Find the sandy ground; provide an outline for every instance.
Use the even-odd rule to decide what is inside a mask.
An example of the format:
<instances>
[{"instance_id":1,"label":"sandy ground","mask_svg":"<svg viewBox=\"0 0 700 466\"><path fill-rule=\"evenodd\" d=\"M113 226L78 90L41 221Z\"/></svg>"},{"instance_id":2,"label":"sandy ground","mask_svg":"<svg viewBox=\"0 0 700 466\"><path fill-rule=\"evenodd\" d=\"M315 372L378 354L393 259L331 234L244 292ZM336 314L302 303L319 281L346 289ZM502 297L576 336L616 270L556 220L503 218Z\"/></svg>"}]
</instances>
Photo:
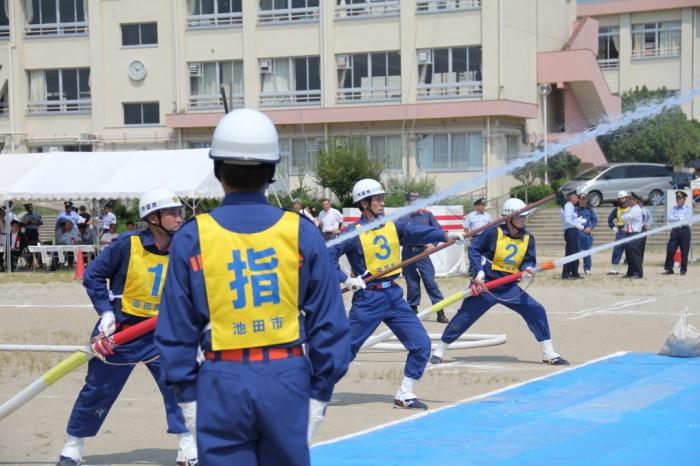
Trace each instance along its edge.
<instances>
[{"instance_id":1,"label":"sandy ground","mask_svg":"<svg viewBox=\"0 0 700 466\"><path fill-rule=\"evenodd\" d=\"M663 257L660 251L647 251L644 280L629 280L606 276L608 253L594 259L594 274L580 281L561 281L558 270L540 274L528 290L548 311L555 349L575 365L619 351L657 352L683 309L690 307L689 322L700 328L697 299L700 265L692 264L686 277L660 275ZM489 312L470 330L474 333L507 334L508 341L501 346L449 351L444 365L430 367L415 390L434 409L469 397L561 370L541 364L541 349L519 316L499 305ZM0 343L83 344L97 319L81 286L68 276L43 274L0 276ZM156 387L145 368L138 366L107 419L99 435L86 441L86 464L175 464L176 438L165 433L164 410ZM322 441L370 428L412 415L409 411L392 409L392 399L401 377L405 352L369 351L360 354L336 389L328 414L317 439ZM0 422L0 465L43 465L54 464L64 441L66 421L85 374L83 366L55 384L34 400ZM67 355L0 352L0 403L5 401ZM443 292L446 296L463 288L464 279L439 279ZM444 327L431 317L425 324L430 333L440 333ZM454 305L447 309L448 317L455 313L458 307ZM540 253L541 262L549 256ZM430 305L425 296L422 305Z\"/></svg>"}]
</instances>

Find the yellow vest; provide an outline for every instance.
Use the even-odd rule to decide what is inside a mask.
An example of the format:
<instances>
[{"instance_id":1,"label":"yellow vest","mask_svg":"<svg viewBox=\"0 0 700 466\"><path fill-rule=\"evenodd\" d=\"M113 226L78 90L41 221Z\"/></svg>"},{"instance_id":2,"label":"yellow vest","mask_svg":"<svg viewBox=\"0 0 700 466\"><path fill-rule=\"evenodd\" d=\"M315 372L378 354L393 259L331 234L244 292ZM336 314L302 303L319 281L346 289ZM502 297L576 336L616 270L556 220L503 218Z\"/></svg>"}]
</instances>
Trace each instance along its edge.
<instances>
[{"instance_id":1,"label":"yellow vest","mask_svg":"<svg viewBox=\"0 0 700 466\"><path fill-rule=\"evenodd\" d=\"M160 255L149 252L143 247L139 235L131 235L130 240L130 255L122 298L122 311L128 314L141 317L152 317L158 314L159 307L163 285L166 277L169 260L169 255Z\"/></svg>"},{"instance_id":2,"label":"yellow vest","mask_svg":"<svg viewBox=\"0 0 700 466\"><path fill-rule=\"evenodd\" d=\"M291 342L299 339L299 270L300 264L299 241L299 215L286 211L279 221L266 230L254 233L234 233L222 227L208 214L197 215L197 219L204 279L211 324L212 346L214 351L269 346Z\"/></svg>"},{"instance_id":3,"label":"yellow vest","mask_svg":"<svg viewBox=\"0 0 700 466\"><path fill-rule=\"evenodd\" d=\"M629 211L630 208L628 207L623 208L617 207L617 215L616 213L617 221L617 226L621 228L624 224L624 223L621 218L623 214L624 214Z\"/></svg>"},{"instance_id":4,"label":"yellow vest","mask_svg":"<svg viewBox=\"0 0 700 466\"><path fill-rule=\"evenodd\" d=\"M518 272L527 250L530 236L526 233L521 239L515 239L503 234L503 230L499 227L497 230L498 234L496 246L492 263L492 270L514 273Z\"/></svg>"},{"instance_id":5,"label":"yellow vest","mask_svg":"<svg viewBox=\"0 0 700 466\"><path fill-rule=\"evenodd\" d=\"M361 233L359 237L363 250L366 269L373 275L377 275L386 270L397 265L401 262L400 257L400 245L397 231L394 223L390 221L379 228ZM401 273L401 267L392 273L398 274ZM359 223L356 228L360 227Z\"/></svg>"}]
</instances>

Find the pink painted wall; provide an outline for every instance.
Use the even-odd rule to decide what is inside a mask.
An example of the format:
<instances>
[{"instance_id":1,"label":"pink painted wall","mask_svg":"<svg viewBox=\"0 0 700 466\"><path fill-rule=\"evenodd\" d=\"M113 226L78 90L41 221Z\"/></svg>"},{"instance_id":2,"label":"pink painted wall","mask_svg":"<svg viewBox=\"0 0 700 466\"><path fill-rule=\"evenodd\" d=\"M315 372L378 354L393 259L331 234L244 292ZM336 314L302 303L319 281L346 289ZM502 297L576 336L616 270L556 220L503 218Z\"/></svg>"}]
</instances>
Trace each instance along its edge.
<instances>
[{"instance_id":1,"label":"pink painted wall","mask_svg":"<svg viewBox=\"0 0 700 466\"><path fill-rule=\"evenodd\" d=\"M637 12L654 11L685 8L692 7L700 7L700 0L618 0L598 3L582 4L577 5L577 16L581 17L588 16L598 16Z\"/></svg>"},{"instance_id":2,"label":"pink painted wall","mask_svg":"<svg viewBox=\"0 0 700 466\"><path fill-rule=\"evenodd\" d=\"M584 17L574 23L574 31L571 37L564 46L564 50L569 50L586 49L591 51L596 57L598 53L598 21L589 17Z\"/></svg>"}]
</instances>

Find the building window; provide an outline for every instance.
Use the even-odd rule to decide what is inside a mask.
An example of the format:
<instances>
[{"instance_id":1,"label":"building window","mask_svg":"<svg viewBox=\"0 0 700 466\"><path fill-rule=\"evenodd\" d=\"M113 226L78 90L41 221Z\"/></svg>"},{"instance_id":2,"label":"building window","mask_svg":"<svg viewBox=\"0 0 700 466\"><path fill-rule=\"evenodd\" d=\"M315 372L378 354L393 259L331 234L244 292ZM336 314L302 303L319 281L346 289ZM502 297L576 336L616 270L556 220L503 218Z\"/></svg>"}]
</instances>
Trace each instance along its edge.
<instances>
[{"instance_id":1,"label":"building window","mask_svg":"<svg viewBox=\"0 0 700 466\"><path fill-rule=\"evenodd\" d=\"M598 40L599 44L598 57L598 62L601 69L606 69L617 68L619 63L619 26L600 26L599 31Z\"/></svg>"},{"instance_id":2,"label":"building window","mask_svg":"<svg viewBox=\"0 0 700 466\"><path fill-rule=\"evenodd\" d=\"M124 119L124 124L129 126L136 125L155 125L159 124L159 102L143 102L141 103L123 103Z\"/></svg>"},{"instance_id":3,"label":"building window","mask_svg":"<svg viewBox=\"0 0 700 466\"><path fill-rule=\"evenodd\" d=\"M276 23L294 21L318 21L319 17L319 0L260 0L258 18L259 23Z\"/></svg>"},{"instance_id":4,"label":"building window","mask_svg":"<svg viewBox=\"0 0 700 466\"><path fill-rule=\"evenodd\" d=\"M71 112L87 112L91 111L90 76L90 68L74 68L72 69L35 70L28 71L29 79L29 99L27 113Z\"/></svg>"},{"instance_id":5,"label":"building window","mask_svg":"<svg viewBox=\"0 0 700 466\"><path fill-rule=\"evenodd\" d=\"M197 149L210 148L211 146L211 142L212 141L209 140L205 141L189 141L187 144L189 149Z\"/></svg>"},{"instance_id":6,"label":"building window","mask_svg":"<svg viewBox=\"0 0 700 466\"><path fill-rule=\"evenodd\" d=\"M481 132L468 132L466 133L431 134L419 135L417 147L418 169L429 171L479 171L483 170L482 145Z\"/></svg>"},{"instance_id":7,"label":"building window","mask_svg":"<svg viewBox=\"0 0 700 466\"><path fill-rule=\"evenodd\" d=\"M240 59L235 61L205 62L192 62L188 64L190 79L190 107L194 109L215 108L223 108L223 101L220 88L224 87L230 108L243 106L244 100L243 75L243 63Z\"/></svg>"},{"instance_id":8,"label":"building window","mask_svg":"<svg viewBox=\"0 0 700 466\"><path fill-rule=\"evenodd\" d=\"M347 55L336 55L336 61L338 72L338 82L337 101L395 100L401 99L401 79L400 56L399 52L378 52Z\"/></svg>"},{"instance_id":9,"label":"building window","mask_svg":"<svg viewBox=\"0 0 700 466\"><path fill-rule=\"evenodd\" d=\"M122 40L122 45L126 47L135 47L149 45L157 45L158 41L157 26L157 22L151 22L147 23L127 24L121 24Z\"/></svg>"},{"instance_id":10,"label":"building window","mask_svg":"<svg viewBox=\"0 0 700 466\"><path fill-rule=\"evenodd\" d=\"M30 36L57 35L82 35L87 34L88 28L88 23L86 19L85 10L86 0L31 0L25 3L25 12L26 20L28 24L25 28L25 35Z\"/></svg>"},{"instance_id":11,"label":"building window","mask_svg":"<svg viewBox=\"0 0 700 466\"><path fill-rule=\"evenodd\" d=\"M378 164L384 169L389 170L403 170L402 159L402 141L399 135L393 136L369 136L369 146L368 155L370 159Z\"/></svg>"},{"instance_id":12,"label":"building window","mask_svg":"<svg viewBox=\"0 0 700 466\"><path fill-rule=\"evenodd\" d=\"M281 170L279 177L286 178L287 174L294 175L301 175L315 171L316 165L317 157L322 145L320 138L284 138L279 141L281 160L279 166Z\"/></svg>"},{"instance_id":13,"label":"building window","mask_svg":"<svg viewBox=\"0 0 700 466\"><path fill-rule=\"evenodd\" d=\"M480 97L482 93L482 84L481 61L482 53L481 46L473 46L469 47L462 47L427 49L417 50L418 62L419 82L417 95L419 99L427 99L445 97Z\"/></svg>"},{"instance_id":14,"label":"building window","mask_svg":"<svg viewBox=\"0 0 700 466\"><path fill-rule=\"evenodd\" d=\"M669 56L676 56L680 55L681 47L681 21L671 21L669 22L661 22L638 24L632 26L632 58L656 57Z\"/></svg>"},{"instance_id":15,"label":"building window","mask_svg":"<svg viewBox=\"0 0 700 466\"><path fill-rule=\"evenodd\" d=\"M514 160L518 157L520 150L520 136L516 135L505 135L506 147L506 151L505 158L507 162Z\"/></svg>"},{"instance_id":16,"label":"building window","mask_svg":"<svg viewBox=\"0 0 700 466\"><path fill-rule=\"evenodd\" d=\"M400 15L400 0L336 0L335 16L339 18L353 17L382 16L396 16Z\"/></svg>"},{"instance_id":17,"label":"building window","mask_svg":"<svg viewBox=\"0 0 700 466\"><path fill-rule=\"evenodd\" d=\"M481 0L417 0L416 4L418 13L437 12L451 10L473 10L481 8Z\"/></svg>"},{"instance_id":18,"label":"building window","mask_svg":"<svg viewBox=\"0 0 700 466\"><path fill-rule=\"evenodd\" d=\"M260 59L259 63L261 75L261 85L260 104L266 106L306 104L320 102L320 85L319 56L309 57L277 58L273 59Z\"/></svg>"},{"instance_id":19,"label":"building window","mask_svg":"<svg viewBox=\"0 0 700 466\"><path fill-rule=\"evenodd\" d=\"M187 19L187 26L191 28L205 28L225 26L234 26L241 25L242 21L242 0L194 0L187 3L192 6Z\"/></svg>"},{"instance_id":20,"label":"building window","mask_svg":"<svg viewBox=\"0 0 700 466\"><path fill-rule=\"evenodd\" d=\"M7 2L11 0L0 0L0 39L5 38L9 38L10 33L9 20L7 13L7 9L8 7Z\"/></svg>"}]
</instances>

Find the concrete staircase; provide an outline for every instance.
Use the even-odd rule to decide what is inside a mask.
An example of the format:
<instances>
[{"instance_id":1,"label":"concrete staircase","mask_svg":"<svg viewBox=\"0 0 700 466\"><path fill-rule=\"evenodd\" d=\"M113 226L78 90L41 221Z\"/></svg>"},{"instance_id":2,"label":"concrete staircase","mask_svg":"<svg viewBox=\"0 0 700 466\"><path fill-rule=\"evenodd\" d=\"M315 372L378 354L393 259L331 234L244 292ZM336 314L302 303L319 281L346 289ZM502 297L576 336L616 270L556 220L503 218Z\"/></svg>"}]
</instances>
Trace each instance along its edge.
<instances>
[{"instance_id":1,"label":"concrete staircase","mask_svg":"<svg viewBox=\"0 0 700 466\"><path fill-rule=\"evenodd\" d=\"M529 219L527 228L536 238L538 250L557 251L564 252L564 241L560 218L560 208L539 208ZM614 241L614 233L607 225L607 218L613 206L606 206L595 209L600 224L593 230L594 246ZM665 248L671 231L666 231L647 238L647 248ZM666 206L659 206L655 213L655 225L660 226L665 225ZM695 223L692 228L692 242L696 243L700 237L700 224ZM698 213L696 208L694 214Z\"/></svg>"},{"instance_id":2,"label":"concrete staircase","mask_svg":"<svg viewBox=\"0 0 700 466\"><path fill-rule=\"evenodd\" d=\"M50 244L54 240L55 232L54 228L57 217L57 215L42 215L43 224L39 230L39 241L43 244Z\"/></svg>"}]
</instances>

